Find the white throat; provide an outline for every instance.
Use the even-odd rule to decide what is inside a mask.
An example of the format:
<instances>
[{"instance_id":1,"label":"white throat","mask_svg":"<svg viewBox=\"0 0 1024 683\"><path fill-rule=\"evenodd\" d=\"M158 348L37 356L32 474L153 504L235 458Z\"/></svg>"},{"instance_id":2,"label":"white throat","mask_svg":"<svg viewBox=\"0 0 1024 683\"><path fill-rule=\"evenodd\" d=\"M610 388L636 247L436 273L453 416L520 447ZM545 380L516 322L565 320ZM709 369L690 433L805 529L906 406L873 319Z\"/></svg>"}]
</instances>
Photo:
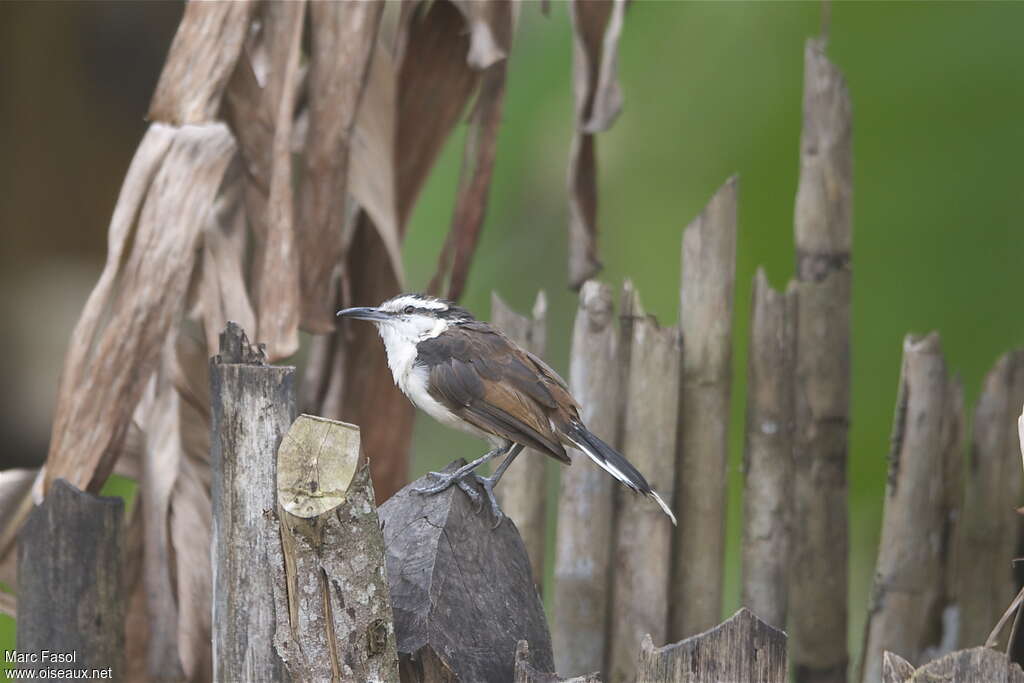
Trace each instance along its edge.
<instances>
[{"instance_id":1,"label":"white throat","mask_svg":"<svg viewBox=\"0 0 1024 683\"><path fill-rule=\"evenodd\" d=\"M417 317L411 320L400 320L384 322L377 325L379 334L384 344L387 356L388 365L392 373L395 383L406 395L410 395L410 379L417 353L417 343L437 337L448 329L449 322L440 318Z\"/></svg>"}]
</instances>

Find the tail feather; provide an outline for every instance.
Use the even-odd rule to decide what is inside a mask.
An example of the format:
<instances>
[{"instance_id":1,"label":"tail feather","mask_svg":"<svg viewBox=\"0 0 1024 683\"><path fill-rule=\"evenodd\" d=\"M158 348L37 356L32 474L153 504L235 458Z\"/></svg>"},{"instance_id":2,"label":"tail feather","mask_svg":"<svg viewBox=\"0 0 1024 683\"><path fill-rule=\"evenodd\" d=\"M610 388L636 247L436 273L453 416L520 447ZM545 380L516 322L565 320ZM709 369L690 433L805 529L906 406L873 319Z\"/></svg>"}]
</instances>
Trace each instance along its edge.
<instances>
[{"instance_id":1,"label":"tail feather","mask_svg":"<svg viewBox=\"0 0 1024 683\"><path fill-rule=\"evenodd\" d=\"M634 466L620 453L591 432L582 424L573 422L566 431L566 435L570 442L599 466L620 482L635 492L641 493L654 500L676 526L676 518L667 504L652 488L640 471Z\"/></svg>"}]
</instances>

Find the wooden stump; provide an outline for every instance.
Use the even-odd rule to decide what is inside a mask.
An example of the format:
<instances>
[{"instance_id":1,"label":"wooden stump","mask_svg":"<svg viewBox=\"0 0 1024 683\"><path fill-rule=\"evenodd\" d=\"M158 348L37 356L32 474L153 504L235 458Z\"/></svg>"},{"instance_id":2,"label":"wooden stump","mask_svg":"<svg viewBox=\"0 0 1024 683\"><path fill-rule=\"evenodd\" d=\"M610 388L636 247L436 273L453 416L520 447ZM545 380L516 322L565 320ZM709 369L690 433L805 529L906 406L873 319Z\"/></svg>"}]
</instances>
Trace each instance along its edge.
<instances>
[{"instance_id":1,"label":"wooden stump","mask_svg":"<svg viewBox=\"0 0 1024 683\"><path fill-rule=\"evenodd\" d=\"M287 432L277 456L277 488L285 575L274 591L277 620L275 645L294 681L336 680L357 682L368 681L398 683L398 664L392 615L384 566L384 546L368 464L359 466L360 434L357 426L302 414Z\"/></svg>"},{"instance_id":2,"label":"wooden stump","mask_svg":"<svg viewBox=\"0 0 1024 683\"><path fill-rule=\"evenodd\" d=\"M649 634L644 637L638 661L636 682L641 683L720 683L726 681L756 681L760 683L782 683L786 681L787 658L785 634L762 621L746 608L741 608L730 619L710 630L665 647L655 648Z\"/></svg>"},{"instance_id":3,"label":"wooden stump","mask_svg":"<svg viewBox=\"0 0 1024 683\"><path fill-rule=\"evenodd\" d=\"M120 681L123 676L124 637L124 607L121 580L121 548L124 505L122 499L101 497L81 491L62 479L56 479L43 503L31 511L18 536L18 604L16 649L35 661L18 662L22 670L109 670L107 678Z\"/></svg>"},{"instance_id":4,"label":"wooden stump","mask_svg":"<svg viewBox=\"0 0 1024 683\"><path fill-rule=\"evenodd\" d=\"M983 646L969 649L957 651L915 669L909 662L891 652L885 651L882 669L882 683L910 683L940 681L944 683L1024 683L1024 671L1016 664L1009 661L1005 655L992 649Z\"/></svg>"},{"instance_id":5,"label":"wooden stump","mask_svg":"<svg viewBox=\"0 0 1024 683\"><path fill-rule=\"evenodd\" d=\"M557 674L539 671L529 663L529 646L526 640L521 640L517 645L515 653L515 670L513 683L601 683L601 677L597 672L567 679L561 678Z\"/></svg>"},{"instance_id":6,"label":"wooden stump","mask_svg":"<svg viewBox=\"0 0 1024 683\"><path fill-rule=\"evenodd\" d=\"M212 633L214 680L287 681L284 665L274 648L275 612L274 588L284 570L276 508L275 459L278 446L295 417L294 368L265 366L262 346L252 346L238 324L229 322L220 342L220 354L211 360L213 535L212 533L213 597Z\"/></svg>"},{"instance_id":7,"label":"wooden stump","mask_svg":"<svg viewBox=\"0 0 1024 683\"><path fill-rule=\"evenodd\" d=\"M508 681L513 679L515 650L520 639L531 643L531 665L542 671L554 670L550 638L543 609L532 578L526 549L514 524L508 518L495 528L487 505L478 511L464 492L454 486L434 495L417 494L410 489L429 485L433 480L429 475L405 487L380 507L402 682L453 680L474 683L481 681ZM446 468L448 472L464 463L461 459Z\"/></svg>"}]
</instances>

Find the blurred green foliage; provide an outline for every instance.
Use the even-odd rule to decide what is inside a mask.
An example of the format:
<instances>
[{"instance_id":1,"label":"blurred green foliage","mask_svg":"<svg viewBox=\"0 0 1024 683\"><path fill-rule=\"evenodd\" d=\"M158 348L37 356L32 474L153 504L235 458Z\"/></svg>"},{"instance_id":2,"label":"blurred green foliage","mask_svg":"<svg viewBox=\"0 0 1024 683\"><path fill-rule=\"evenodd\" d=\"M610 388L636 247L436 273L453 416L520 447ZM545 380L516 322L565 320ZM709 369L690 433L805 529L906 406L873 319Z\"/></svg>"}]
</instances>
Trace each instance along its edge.
<instances>
[{"instance_id":1,"label":"blurred green foliage","mask_svg":"<svg viewBox=\"0 0 1024 683\"><path fill-rule=\"evenodd\" d=\"M1022 3L844 3L832 4L829 55L846 75L853 100L855 165L852 425L849 467L851 524L850 647L859 652L881 520L888 442L904 334L939 329L950 367L962 377L972 406L984 374L1000 354L1024 340L1024 319L1010 302L1024 289L1021 160L1024 156L1024 50L1018 32L1024 20ZM629 8L619 61L626 107L613 128L598 137L602 279L617 284L629 276L638 286L647 308L667 324L677 321L680 233L729 174L740 174L740 192L726 596L723 614L738 608L741 464L750 283L757 265L764 265L774 285L781 288L793 273L792 216L797 183L804 40L820 31L819 3L638 2ZM549 358L565 372L576 297L566 289L566 163L572 127L570 30L566 6L554 2L549 19L541 16L537 5L525 4L510 67L509 90L487 220L464 303L486 319L491 290L497 290L522 312L528 310L538 288L546 289L550 298ZM446 149L417 206L405 248L408 289L425 288L449 224L460 162L461 136L456 136ZM479 455L484 445L421 418L416 425L414 475L452 459ZM552 480L550 509L554 509L558 483Z\"/></svg>"}]
</instances>

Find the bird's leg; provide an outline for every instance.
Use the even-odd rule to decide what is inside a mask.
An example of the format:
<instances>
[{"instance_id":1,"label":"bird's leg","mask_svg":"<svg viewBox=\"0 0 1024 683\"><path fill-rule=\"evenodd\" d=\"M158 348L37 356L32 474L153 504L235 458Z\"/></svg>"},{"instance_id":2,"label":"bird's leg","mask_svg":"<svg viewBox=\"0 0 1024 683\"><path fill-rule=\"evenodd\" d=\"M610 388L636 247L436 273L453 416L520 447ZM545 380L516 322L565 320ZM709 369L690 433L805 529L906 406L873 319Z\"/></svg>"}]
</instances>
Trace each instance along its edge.
<instances>
[{"instance_id":1,"label":"bird's leg","mask_svg":"<svg viewBox=\"0 0 1024 683\"><path fill-rule=\"evenodd\" d=\"M442 491L455 484L467 494L474 503L480 504L480 494L468 483L463 478L472 473L479 466L507 452L513 447L509 445L503 445L490 451L479 458L465 465L450 473L438 472L429 472L434 476L439 478L439 482L431 486L413 489L416 493L427 494L434 494Z\"/></svg>"},{"instance_id":2,"label":"bird's leg","mask_svg":"<svg viewBox=\"0 0 1024 683\"><path fill-rule=\"evenodd\" d=\"M494 529L500 525L505 517L501 510L494 493L494 488L497 484L507 469L524 448L521 444L516 444L509 449L506 457L490 477L483 477L477 474L476 477L484 489L490 503L491 509L495 519Z\"/></svg>"}]
</instances>

